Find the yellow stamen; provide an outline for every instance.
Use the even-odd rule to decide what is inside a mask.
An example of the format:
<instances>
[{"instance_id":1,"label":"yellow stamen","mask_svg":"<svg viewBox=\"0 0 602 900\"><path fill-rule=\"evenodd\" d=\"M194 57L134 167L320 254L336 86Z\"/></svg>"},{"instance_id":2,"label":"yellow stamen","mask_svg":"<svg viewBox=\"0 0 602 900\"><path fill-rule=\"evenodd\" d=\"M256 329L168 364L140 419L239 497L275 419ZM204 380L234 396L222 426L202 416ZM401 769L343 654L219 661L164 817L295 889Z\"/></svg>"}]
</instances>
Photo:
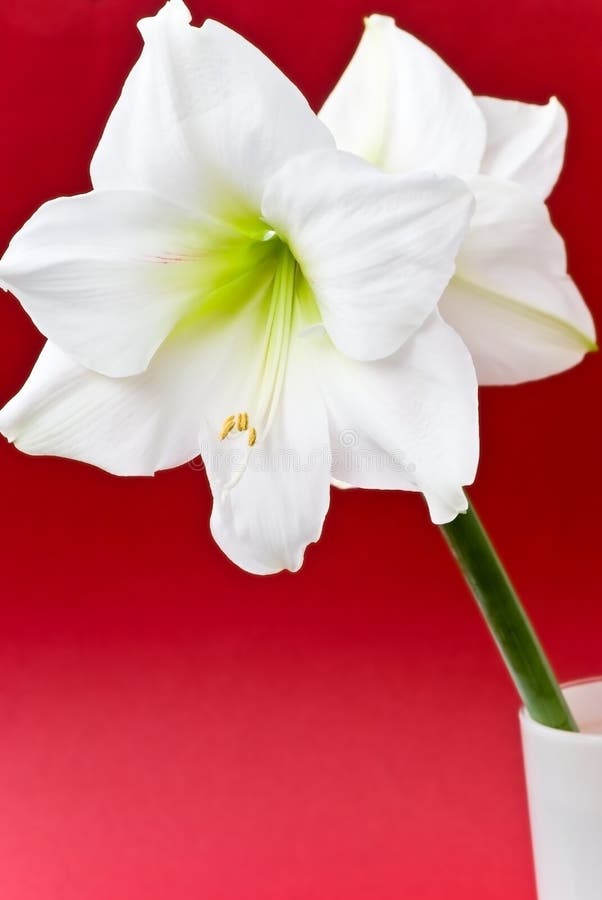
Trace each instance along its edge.
<instances>
[{"instance_id":1,"label":"yellow stamen","mask_svg":"<svg viewBox=\"0 0 602 900\"><path fill-rule=\"evenodd\" d=\"M228 436L235 426L235 416L232 415L226 418L223 424L222 428L220 432L220 440L224 440Z\"/></svg>"},{"instance_id":2,"label":"yellow stamen","mask_svg":"<svg viewBox=\"0 0 602 900\"><path fill-rule=\"evenodd\" d=\"M248 437L248 446L251 447L255 445L257 437L256 429L252 426L249 430Z\"/></svg>"},{"instance_id":3,"label":"yellow stamen","mask_svg":"<svg viewBox=\"0 0 602 900\"><path fill-rule=\"evenodd\" d=\"M237 428L239 432L246 431L248 428L248 413L239 413L237 416Z\"/></svg>"}]
</instances>

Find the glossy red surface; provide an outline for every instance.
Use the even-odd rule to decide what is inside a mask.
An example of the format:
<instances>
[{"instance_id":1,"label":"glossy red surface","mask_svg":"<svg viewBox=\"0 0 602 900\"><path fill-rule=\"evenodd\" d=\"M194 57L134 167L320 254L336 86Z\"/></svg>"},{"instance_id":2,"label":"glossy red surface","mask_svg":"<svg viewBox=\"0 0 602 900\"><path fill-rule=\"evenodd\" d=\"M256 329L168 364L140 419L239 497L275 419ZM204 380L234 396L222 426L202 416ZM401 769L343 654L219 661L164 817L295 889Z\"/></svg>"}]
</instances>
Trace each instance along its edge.
<instances>
[{"instance_id":1,"label":"glossy red surface","mask_svg":"<svg viewBox=\"0 0 602 900\"><path fill-rule=\"evenodd\" d=\"M534 900L514 692L436 529L429 524L420 498L401 494L335 493L321 543L309 550L303 572L261 580L234 569L208 537L209 493L203 474L187 466L151 479L120 480L69 461L30 459L0 442L0 796L0 895L7 900L358 900L439 899ZM483 461L473 496L517 582L561 677L568 679L602 672L599 556L600 464L600 358L591 357L578 369L545 383L482 392ZM88 160L140 45L134 22L159 8L159 0L0 0L0 247L43 200L88 189ZM553 217L568 240L570 268L595 311L602 312L600 264L601 8L598 0L528 0L495 4L472 0L383 0L380 7L443 54L477 92L541 102L555 92L567 106L571 123L566 168L552 202ZM319 106L359 38L366 0L209 0L191 3L197 23L208 14L238 29L271 56ZM3 294L0 305L0 403L20 388L42 342L14 299Z\"/></svg>"}]
</instances>

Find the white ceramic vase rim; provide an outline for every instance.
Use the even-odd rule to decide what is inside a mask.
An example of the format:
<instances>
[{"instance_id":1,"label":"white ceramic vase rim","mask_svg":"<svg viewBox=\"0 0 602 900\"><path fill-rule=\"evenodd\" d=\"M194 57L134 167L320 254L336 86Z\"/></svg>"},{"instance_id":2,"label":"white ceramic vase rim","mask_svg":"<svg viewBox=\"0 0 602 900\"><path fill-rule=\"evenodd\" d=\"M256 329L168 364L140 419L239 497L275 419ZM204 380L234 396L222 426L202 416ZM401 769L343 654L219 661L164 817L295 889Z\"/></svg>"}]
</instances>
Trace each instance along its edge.
<instances>
[{"instance_id":1,"label":"white ceramic vase rim","mask_svg":"<svg viewBox=\"0 0 602 900\"><path fill-rule=\"evenodd\" d=\"M538 722L532 718L524 705L520 710L519 715L522 722L531 730L563 742L576 744L585 741L602 743L602 733L580 732L570 732L550 727ZM602 684L602 675L599 675L570 681L561 684L561 689L563 692L580 686L597 683Z\"/></svg>"}]
</instances>

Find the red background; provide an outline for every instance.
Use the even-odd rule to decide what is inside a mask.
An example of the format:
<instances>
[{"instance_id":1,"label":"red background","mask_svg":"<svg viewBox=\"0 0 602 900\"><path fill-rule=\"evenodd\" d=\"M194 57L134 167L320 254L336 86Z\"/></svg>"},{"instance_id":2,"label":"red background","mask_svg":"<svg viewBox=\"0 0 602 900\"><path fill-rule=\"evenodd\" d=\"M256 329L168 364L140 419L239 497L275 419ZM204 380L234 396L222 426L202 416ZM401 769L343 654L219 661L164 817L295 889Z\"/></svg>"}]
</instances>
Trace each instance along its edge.
<instances>
[{"instance_id":1,"label":"red background","mask_svg":"<svg viewBox=\"0 0 602 900\"><path fill-rule=\"evenodd\" d=\"M436 529L429 524L420 498L399 493L335 492L322 541L309 550L302 573L259 579L235 570L208 537L209 491L203 474L186 467L146 479L120 480L70 461L27 458L0 441L0 594L0 895L7 900L378 900L460 898L534 900L514 692ZM590 357L581 367L552 381L482 392L483 456L474 498L517 582L562 679L602 671L599 571L600 358ZM87 163L140 44L134 22L159 8L159 0L0 0L0 247L44 199L88 189ZM541 102L555 92L568 108L571 125L566 168L551 204L555 220L568 240L571 270L595 311L602 312L600 265L601 8L597 0L520 0L495 4L475 0L383 0L380 7L439 51L477 92ZM236 28L260 46L299 84L317 109L359 38L366 0L200 0L192 4L196 22L208 14ZM4 294L0 301L0 403L20 388L42 342L15 301Z\"/></svg>"}]
</instances>

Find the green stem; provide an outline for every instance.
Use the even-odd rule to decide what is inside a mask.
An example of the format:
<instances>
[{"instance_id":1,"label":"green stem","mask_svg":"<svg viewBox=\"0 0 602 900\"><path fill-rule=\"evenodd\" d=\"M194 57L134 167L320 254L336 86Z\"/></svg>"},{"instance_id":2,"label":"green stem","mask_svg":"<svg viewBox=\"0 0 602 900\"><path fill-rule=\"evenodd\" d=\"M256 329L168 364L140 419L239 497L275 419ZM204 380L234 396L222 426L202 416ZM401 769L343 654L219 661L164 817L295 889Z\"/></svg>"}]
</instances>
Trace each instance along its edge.
<instances>
[{"instance_id":1,"label":"green stem","mask_svg":"<svg viewBox=\"0 0 602 900\"><path fill-rule=\"evenodd\" d=\"M550 664L515 591L473 507L469 505L467 513L458 515L455 521L440 527L481 610L526 708L533 719L545 725L567 731L578 731L577 726L563 696Z\"/></svg>"}]
</instances>

